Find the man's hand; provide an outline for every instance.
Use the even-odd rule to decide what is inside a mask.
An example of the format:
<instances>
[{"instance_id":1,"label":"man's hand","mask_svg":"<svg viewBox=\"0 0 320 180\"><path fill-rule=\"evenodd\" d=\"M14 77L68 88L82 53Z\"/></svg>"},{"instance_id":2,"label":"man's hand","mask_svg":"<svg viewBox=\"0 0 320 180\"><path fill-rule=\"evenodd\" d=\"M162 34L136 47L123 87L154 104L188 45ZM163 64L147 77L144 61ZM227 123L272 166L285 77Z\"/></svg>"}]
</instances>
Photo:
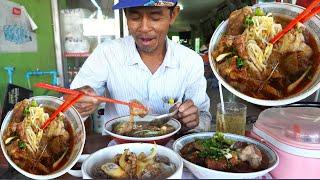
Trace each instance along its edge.
<instances>
[{"instance_id":1,"label":"man's hand","mask_svg":"<svg viewBox=\"0 0 320 180\"><path fill-rule=\"evenodd\" d=\"M182 126L182 132L185 132L198 126L199 124L199 114L197 106L195 106L192 100L186 100L186 101L181 104L182 103L178 103L174 106L179 108L178 114L174 117L179 120Z\"/></svg>"},{"instance_id":2,"label":"man's hand","mask_svg":"<svg viewBox=\"0 0 320 180\"><path fill-rule=\"evenodd\" d=\"M77 101L78 102L74 104L74 106L81 115L83 117L85 117L93 113L97 108L101 102L95 98L87 96L83 96L82 98ZM89 95L92 95L97 96L97 95L93 88L92 88L88 86L85 86L75 90L81 91ZM64 97L65 101L71 95L65 95Z\"/></svg>"}]
</instances>

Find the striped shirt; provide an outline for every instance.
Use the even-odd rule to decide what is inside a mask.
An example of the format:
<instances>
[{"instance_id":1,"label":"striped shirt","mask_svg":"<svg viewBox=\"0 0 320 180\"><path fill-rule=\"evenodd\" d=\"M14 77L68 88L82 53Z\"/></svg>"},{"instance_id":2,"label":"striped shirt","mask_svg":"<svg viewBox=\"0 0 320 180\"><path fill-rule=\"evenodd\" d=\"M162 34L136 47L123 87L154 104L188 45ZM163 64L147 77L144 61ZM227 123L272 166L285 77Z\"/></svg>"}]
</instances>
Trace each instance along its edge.
<instances>
[{"instance_id":1,"label":"striped shirt","mask_svg":"<svg viewBox=\"0 0 320 180\"><path fill-rule=\"evenodd\" d=\"M200 122L196 130L206 131L210 129L211 117L209 112L210 100L206 93L206 80L204 76L204 68L202 58L195 52L179 44L173 42L167 38L167 51L163 62L154 74L152 74L141 58L136 48L134 40L132 36L119 39L107 41L97 46L97 47L83 65L71 85L71 89L79 88L87 85L93 88L99 95L104 95L105 89L111 98L127 101L136 99L149 107L152 114L161 114L168 113L170 106L168 102L168 98L172 98L181 103L183 98L188 99L192 99L194 103L198 108L200 113ZM129 107L115 104L106 104L105 111L106 120L110 120L117 117L129 114Z\"/></svg>"}]
</instances>

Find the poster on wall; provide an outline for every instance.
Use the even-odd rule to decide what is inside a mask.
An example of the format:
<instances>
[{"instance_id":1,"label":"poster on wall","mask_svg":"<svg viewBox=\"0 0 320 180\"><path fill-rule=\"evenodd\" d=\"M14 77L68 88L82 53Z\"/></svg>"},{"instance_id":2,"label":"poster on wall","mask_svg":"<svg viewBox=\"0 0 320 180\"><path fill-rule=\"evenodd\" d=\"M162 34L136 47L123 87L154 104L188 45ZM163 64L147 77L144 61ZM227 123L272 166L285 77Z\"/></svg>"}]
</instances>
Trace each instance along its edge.
<instances>
[{"instance_id":1,"label":"poster on wall","mask_svg":"<svg viewBox=\"0 0 320 180\"><path fill-rule=\"evenodd\" d=\"M16 3L6 0L0 0L0 53L8 53L31 52L37 52L37 39L35 31L37 28L37 26L31 18L24 7Z\"/></svg>"}]
</instances>

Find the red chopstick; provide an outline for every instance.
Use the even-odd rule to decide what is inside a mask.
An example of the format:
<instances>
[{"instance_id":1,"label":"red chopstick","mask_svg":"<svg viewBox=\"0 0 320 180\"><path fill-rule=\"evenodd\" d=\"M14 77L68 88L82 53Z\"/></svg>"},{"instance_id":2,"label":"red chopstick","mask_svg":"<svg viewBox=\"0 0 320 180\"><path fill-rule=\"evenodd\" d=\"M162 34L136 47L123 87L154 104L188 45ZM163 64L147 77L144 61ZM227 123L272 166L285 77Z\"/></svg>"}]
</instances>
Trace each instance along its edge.
<instances>
[{"instance_id":1,"label":"red chopstick","mask_svg":"<svg viewBox=\"0 0 320 180\"><path fill-rule=\"evenodd\" d=\"M309 15L313 8L315 8L320 2L320 0L314 0L306 9L295 18L280 32L270 40L270 43L274 44L281 38L289 31L299 22L303 19L307 17L308 16L310 18L308 15Z\"/></svg>"},{"instance_id":2,"label":"red chopstick","mask_svg":"<svg viewBox=\"0 0 320 180\"><path fill-rule=\"evenodd\" d=\"M311 11L306 17L301 20L302 24L303 23L307 21L311 18L319 13L320 13L320 6L316 8Z\"/></svg>"},{"instance_id":3,"label":"red chopstick","mask_svg":"<svg viewBox=\"0 0 320 180\"><path fill-rule=\"evenodd\" d=\"M36 85L35 83L35 87L37 87L51 90L67 94L71 94L75 95L79 94L79 91L68 89L57 86L50 85L50 84L41 83L37 83Z\"/></svg>"},{"instance_id":4,"label":"red chopstick","mask_svg":"<svg viewBox=\"0 0 320 180\"><path fill-rule=\"evenodd\" d=\"M141 109L145 109L145 107L137 103L133 102L125 102L114 99L112 99L100 96L89 96L95 98L98 100L105 102L120 104L130 106Z\"/></svg>"},{"instance_id":5,"label":"red chopstick","mask_svg":"<svg viewBox=\"0 0 320 180\"><path fill-rule=\"evenodd\" d=\"M84 93L78 93L76 96L71 99L66 100L62 105L60 105L58 109L53 113L51 115L45 122L41 127L41 129L45 129L57 116L60 112L63 112L70 108L72 105L84 95Z\"/></svg>"},{"instance_id":6,"label":"red chopstick","mask_svg":"<svg viewBox=\"0 0 320 180\"><path fill-rule=\"evenodd\" d=\"M132 107L138 108L141 109L145 109L145 107L144 106L134 102L126 102L114 99L104 97L100 96L94 96L84 93L85 96L89 96L97 99L104 102L111 103L126 105ZM75 90L68 89L60 87L47 84L43 83L38 83L34 86L41 88L47 89L59 92L67 94L76 95L80 92L83 93L83 92Z\"/></svg>"}]
</instances>

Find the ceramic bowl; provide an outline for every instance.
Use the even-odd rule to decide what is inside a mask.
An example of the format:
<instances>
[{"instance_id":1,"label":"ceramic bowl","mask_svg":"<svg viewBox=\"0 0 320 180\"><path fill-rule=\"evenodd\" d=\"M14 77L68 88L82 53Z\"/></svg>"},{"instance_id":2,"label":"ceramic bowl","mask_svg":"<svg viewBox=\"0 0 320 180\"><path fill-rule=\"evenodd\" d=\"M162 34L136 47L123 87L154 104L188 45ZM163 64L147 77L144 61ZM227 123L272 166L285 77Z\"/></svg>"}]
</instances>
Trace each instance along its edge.
<instances>
[{"instance_id":1,"label":"ceramic bowl","mask_svg":"<svg viewBox=\"0 0 320 180\"><path fill-rule=\"evenodd\" d=\"M85 127L80 115L75 108L71 107L64 113L66 117L71 123L74 135L74 146L71 153L70 157L66 163L58 170L47 175L38 175L32 174L24 170L18 166L12 161L5 148L4 141L2 138L4 134L4 131L8 125L11 119L12 111L8 112L8 113L2 123L0 136L1 148L4 155L9 164L20 173L29 178L36 179L51 179L56 178L64 174L72 168L79 159L84 147L86 136ZM58 98L49 96L39 96L30 98L34 100L39 104L56 109L61 105L64 101Z\"/></svg>"},{"instance_id":2,"label":"ceramic bowl","mask_svg":"<svg viewBox=\"0 0 320 180\"><path fill-rule=\"evenodd\" d=\"M267 155L269 159L269 163L268 168L260 171L248 173L236 173L214 170L200 166L189 161L183 158L184 165L199 179L205 178L203 179L247 179L260 177L266 174L271 171L277 166L279 162L279 158L275 151L270 148L269 146L265 145L258 141L248 137L232 134L225 133L224 136L229 139L245 142L256 145L259 149L264 151ZM197 133L184 136L180 138L174 142L173 147L174 151L180 154L180 150L188 143L195 141L195 139L209 139L216 133L212 132L205 132L203 133Z\"/></svg>"},{"instance_id":3,"label":"ceramic bowl","mask_svg":"<svg viewBox=\"0 0 320 180\"><path fill-rule=\"evenodd\" d=\"M291 96L282 99L276 100L267 100L251 97L241 92L233 87L226 81L220 75L217 68L215 62L210 54L209 59L211 68L215 76L224 87L232 93L238 97L244 100L254 104L265 106L278 106L285 105L297 102L306 98L312 94L320 88L320 70L319 65L316 74L308 85L299 92ZM262 4L257 4L253 6L253 10L258 7L262 8L266 12L270 12L275 15L279 15L291 18L292 19L304 10L304 8L296 5L284 3L260 3ZM320 16L315 16L305 23L307 30L314 36L318 46L318 52L320 45ZM219 25L212 36L209 47L209 52L212 52L218 44L221 38L224 34L227 28L228 20L226 20Z\"/></svg>"},{"instance_id":4,"label":"ceramic bowl","mask_svg":"<svg viewBox=\"0 0 320 180\"><path fill-rule=\"evenodd\" d=\"M80 159L83 163L80 170L70 170L68 173L76 177L81 177L85 179L97 178L94 174L97 168L98 168L103 164L107 162L111 162L113 158L118 154L123 153L125 149L129 149L132 152L138 154L142 152L149 155L151 149L154 147L154 144L146 143L130 143L128 144L124 144L116 145L108 147L101 149L90 155L83 155ZM174 173L167 178L169 179L181 179L183 171L183 162L180 156L172 150L166 147L160 145L156 145L157 147L157 155L168 157L173 164L175 165L176 169Z\"/></svg>"},{"instance_id":5,"label":"ceramic bowl","mask_svg":"<svg viewBox=\"0 0 320 180\"><path fill-rule=\"evenodd\" d=\"M154 143L164 145L171 139L173 135L177 133L181 129L181 125L179 121L173 118L167 123L175 128L175 131L171 132L171 133L159 136L151 137L131 137L117 134L113 132L112 131L113 125L116 123L120 122L129 121L130 116L123 116L125 117L121 117L113 119L105 123L105 129L104 129L107 134L111 135L116 142L120 144L124 143L143 142ZM137 116L133 118L135 122L144 121L150 121L156 116L150 115L148 115L143 118Z\"/></svg>"}]
</instances>

